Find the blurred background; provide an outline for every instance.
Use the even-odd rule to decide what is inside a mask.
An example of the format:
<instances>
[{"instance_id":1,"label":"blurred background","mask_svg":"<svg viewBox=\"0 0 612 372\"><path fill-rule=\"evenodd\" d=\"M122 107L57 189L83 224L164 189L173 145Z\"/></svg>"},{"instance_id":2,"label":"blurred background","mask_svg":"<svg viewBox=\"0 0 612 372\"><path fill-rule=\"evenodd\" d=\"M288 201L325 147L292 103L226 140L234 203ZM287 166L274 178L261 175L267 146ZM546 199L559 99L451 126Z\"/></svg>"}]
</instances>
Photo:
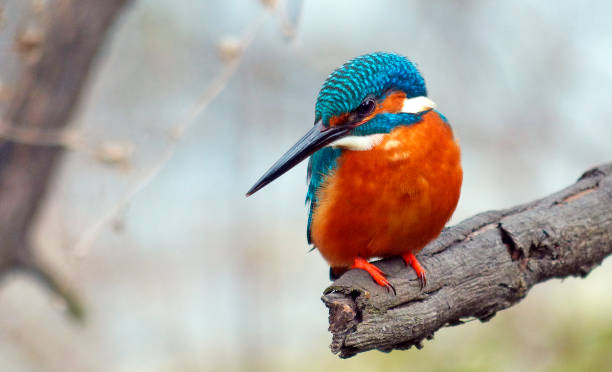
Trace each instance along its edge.
<instances>
[{"instance_id":1,"label":"blurred background","mask_svg":"<svg viewBox=\"0 0 612 372\"><path fill-rule=\"evenodd\" d=\"M67 318L62 302L30 277L16 274L3 280L0 290L0 370L5 371L131 371L322 370L517 371L603 371L612 369L612 261L608 260L585 279L555 280L535 287L525 300L484 324L477 321L439 331L423 350L398 351L387 354L374 351L343 361L330 353L327 312L319 297L328 283L328 267L316 251L309 253L305 237L305 162L247 200L243 195L253 182L312 125L315 97L327 74L350 58L378 50L398 52L416 62L428 85L429 95L452 124L462 146L465 177L461 200L451 224L484 210L504 208L542 197L574 182L587 168L612 160L612 44L611 3L606 1L460 1L456 2L279 0L188 1L136 0L115 23L92 73L70 128L87 140L67 151L36 225L36 254L79 294L87 311L82 325ZM19 56L14 56L14 33L37 21L37 10L54 2L42 1L3 2L0 35L0 80L5 88L17 77Z\"/></svg>"}]
</instances>

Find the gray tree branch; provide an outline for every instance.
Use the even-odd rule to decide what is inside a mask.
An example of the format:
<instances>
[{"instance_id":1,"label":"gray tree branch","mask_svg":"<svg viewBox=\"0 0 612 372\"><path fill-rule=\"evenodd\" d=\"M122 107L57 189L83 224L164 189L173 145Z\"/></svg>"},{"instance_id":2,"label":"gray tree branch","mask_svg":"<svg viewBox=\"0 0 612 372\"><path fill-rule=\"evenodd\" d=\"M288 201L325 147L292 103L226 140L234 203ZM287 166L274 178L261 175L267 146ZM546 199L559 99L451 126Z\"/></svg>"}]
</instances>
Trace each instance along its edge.
<instances>
[{"instance_id":1,"label":"gray tree branch","mask_svg":"<svg viewBox=\"0 0 612 372\"><path fill-rule=\"evenodd\" d=\"M3 120L19 129L25 129L42 134L60 130L67 125L90 71L91 66L109 27L119 12L130 0L80 0L76 1L57 1L50 7L48 21L42 31L41 40L29 42L28 48L38 48L36 58L25 64ZM45 146L16 143L9 140L0 140L0 276L14 269L25 269L43 281L51 289L64 298L73 314L79 318L82 309L70 291L57 280L33 255L29 238L32 222L43 201L62 150L59 146Z\"/></svg>"},{"instance_id":2,"label":"gray tree branch","mask_svg":"<svg viewBox=\"0 0 612 372\"><path fill-rule=\"evenodd\" d=\"M350 270L325 290L322 300L329 309L329 328L333 336L331 350L344 358L372 349L388 352L394 349L421 348L423 339L431 339L435 331L443 327L462 324L464 320L476 318L484 322L492 318L498 311L508 308L524 298L532 286L549 279L576 276L584 277L606 257L612 253L612 162L587 171L575 184L545 198L509 209L482 213L444 230L440 237L425 247L418 256L428 273L428 286L421 292L416 275L398 257L380 261L376 264L385 272L397 291L395 296L373 282L363 270Z\"/></svg>"}]
</instances>

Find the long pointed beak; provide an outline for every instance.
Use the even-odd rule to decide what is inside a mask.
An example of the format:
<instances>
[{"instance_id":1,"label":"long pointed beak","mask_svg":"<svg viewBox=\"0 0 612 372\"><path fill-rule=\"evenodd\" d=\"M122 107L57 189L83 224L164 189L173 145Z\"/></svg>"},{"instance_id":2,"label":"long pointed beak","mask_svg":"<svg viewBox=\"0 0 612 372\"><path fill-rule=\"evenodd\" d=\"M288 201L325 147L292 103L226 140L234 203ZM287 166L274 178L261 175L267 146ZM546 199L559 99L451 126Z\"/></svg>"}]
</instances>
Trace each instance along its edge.
<instances>
[{"instance_id":1,"label":"long pointed beak","mask_svg":"<svg viewBox=\"0 0 612 372\"><path fill-rule=\"evenodd\" d=\"M332 127L328 128L322 125L321 121L318 121L305 135L282 156L247 192L245 196L250 196L285 173L306 158L318 150L324 147L335 140L349 133L352 127Z\"/></svg>"}]
</instances>

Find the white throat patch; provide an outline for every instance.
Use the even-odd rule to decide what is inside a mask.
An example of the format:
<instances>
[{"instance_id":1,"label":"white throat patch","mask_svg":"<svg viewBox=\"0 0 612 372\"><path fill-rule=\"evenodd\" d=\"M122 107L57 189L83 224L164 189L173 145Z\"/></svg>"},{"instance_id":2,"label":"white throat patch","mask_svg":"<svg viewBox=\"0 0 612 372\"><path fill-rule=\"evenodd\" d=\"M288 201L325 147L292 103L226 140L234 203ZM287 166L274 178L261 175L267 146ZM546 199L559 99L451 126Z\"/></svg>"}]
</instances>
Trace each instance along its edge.
<instances>
[{"instance_id":1,"label":"white throat patch","mask_svg":"<svg viewBox=\"0 0 612 372\"><path fill-rule=\"evenodd\" d=\"M403 103L401 112L405 113L409 113L416 114L435 108L436 106L435 102L434 102L427 97L423 96L411 98L410 99L406 98Z\"/></svg>"},{"instance_id":2,"label":"white throat patch","mask_svg":"<svg viewBox=\"0 0 612 372\"><path fill-rule=\"evenodd\" d=\"M364 136L347 136L339 139L326 146L334 148L341 148L353 151L366 151L371 149L382 142L385 134L380 133ZM411 98L405 98L400 112L407 113L416 114L435 108L436 104L427 97L423 96Z\"/></svg>"},{"instance_id":3,"label":"white throat patch","mask_svg":"<svg viewBox=\"0 0 612 372\"><path fill-rule=\"evenodd\" d=\"M354 151L366 151L371 149L375 146L381 143L385 134L380 133L364 136L347 136L339 139L333 142L329 146L336 148L341 148Z\"/></svg>"}]
</instances>

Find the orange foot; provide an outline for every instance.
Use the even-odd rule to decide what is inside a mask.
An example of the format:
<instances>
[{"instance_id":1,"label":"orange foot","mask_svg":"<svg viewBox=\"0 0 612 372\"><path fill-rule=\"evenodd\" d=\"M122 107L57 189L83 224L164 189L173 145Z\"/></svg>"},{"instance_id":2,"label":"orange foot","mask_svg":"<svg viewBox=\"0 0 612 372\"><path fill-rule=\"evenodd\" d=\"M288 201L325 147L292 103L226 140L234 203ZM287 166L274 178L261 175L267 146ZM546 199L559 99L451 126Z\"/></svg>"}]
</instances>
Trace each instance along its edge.
<instances>
[{"instance_id":1,"label":"orange foot","mask_svg":"<svg viewBox=\"0 0 612 372\"><path fill-rule=\"evenodd\" d=\"M378 285L382 286L396 294L395 289L386 278L384 273L376 266L372 264L363 258L359 257L356 257L352 266L351 265L351 269L355 268L364 270L369 273L372 278Z\"/></svg>"},{"instance_id":2,"label":"orange foot","mask_svg":"<svg viewBox=\"0 0 612 372\"><path fill-rule=\"evenodd\" d=\"M402 255L402 257L406 264L412 267L415 271L420 283L421 291L425 287L427 283L425 270L419 262L414 254L410 252Z\"/></svg>"}]
</instances>

